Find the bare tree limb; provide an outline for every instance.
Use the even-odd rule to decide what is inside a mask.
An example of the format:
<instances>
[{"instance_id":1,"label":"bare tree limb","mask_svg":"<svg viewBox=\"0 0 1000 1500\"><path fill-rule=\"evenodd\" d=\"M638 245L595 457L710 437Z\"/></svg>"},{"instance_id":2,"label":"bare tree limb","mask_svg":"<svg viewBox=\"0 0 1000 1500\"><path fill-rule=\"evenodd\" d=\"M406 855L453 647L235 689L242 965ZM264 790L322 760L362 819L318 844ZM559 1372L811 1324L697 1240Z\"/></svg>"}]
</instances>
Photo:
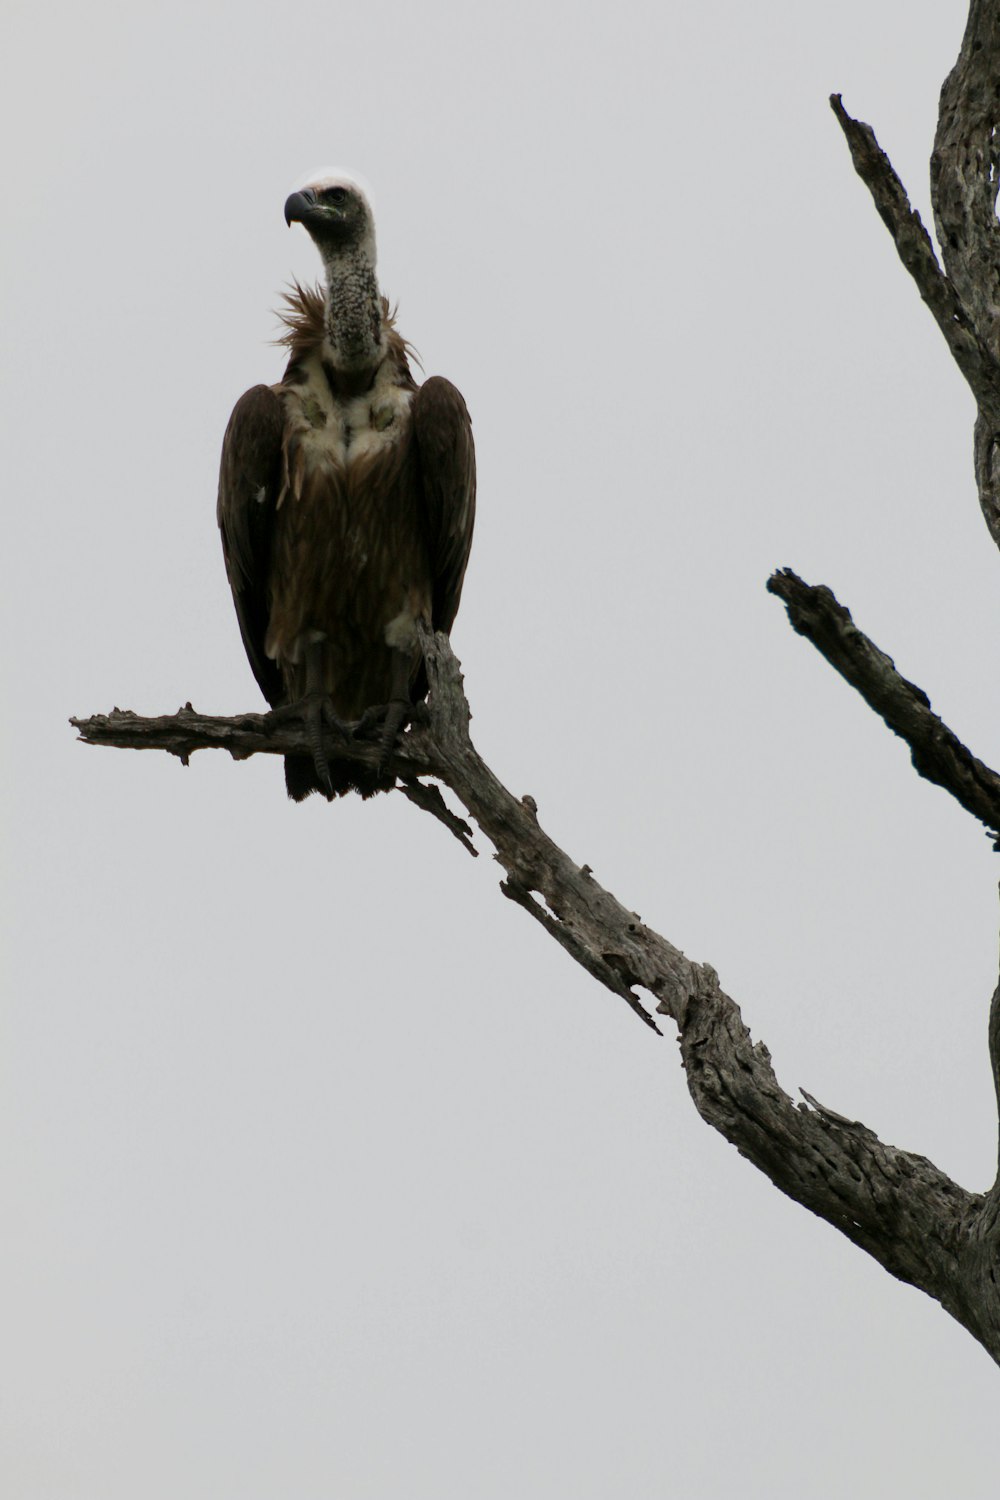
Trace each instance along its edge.
<instances>
[{"instance_id":1,"label":"bare tree limb","mask_svg":"<svg viewBox=\"0 0 1000 1500\"><path fill-rule=\"evenodd\" d=\"M1000 355L1000 227L995 213L1000 162L998 80L1000 76L1000 19L996 0L972 0L960 54L942 88L937 129L931 163L931 194L937 232L947 272L976 329L980 344L988 348L995 359ZM974 464L981 508L996 546L1000 547L1000 424L993 404L981 401L975 433Z\"/></svg>"},{"instance_id":2,"label":"bare tree limb","mask_svg":"<svg viewBox=\"0 0 1000 1500\"><path fill-rule=\"evenodd\" d=\"M905 189L869 125L849 116L838 93L829 101L846 137L856 171L868 187L878 211L895 242L901 260L915 282L921 297L929 307L980 407L1000 424L1000 369L953 285L940 267L929 236L918 213L912 209Z\"/></svg>"},{"instance_id":3,"label":"bare tree limb","mask_svg":"<svg viewBox=\"0 0 1000 1500\"><path fill-rule=\"evenodd\" d=\"M1000 0L971 0L960 54L942 89L931 171L932 207L945 270L938 265L929 237L870 127L850 118L837 95L830 100L847 138L856 169L866 184L907 268L936 319L978 403L973 461L981 509L995 544L1000 545L1000 233L996 213L1000 160ZM924 694L896 674L892 662L862 637L828 591L816 590L791 617L897 733L909 742L917 771L946 788L995 834L997 774L975 759L933 714ZM970 1220L961 1250L952 1311L995 1356L1000 1345L1000 1293L996 1272L1000 1224L1000 1178ZM1000 988L991 1007L989 1035L991 1064L1000 1104ZM809 591L796 579L784 592Z\"/></svg>"},{"instance_id":4,"label":"bare tree limb","mask_svg":"<svg viewBox=\"0 0 1000 1500\"><path fill-rule=\"evenodd\" d=\"M246 713L231 718L200 714L188 702L174 715L143 717L130 710L113 709L110 713L69 719L84 743L129 749L164 750L186 763L197 749L225 749L238 761L260 753L279 755L312 753L302 722L269 713ZM372 738L341 740L331 735L329 743L338 757L374 768L378 767L379 747ZM430 769L425 756L420 754L421 736L409 735L402 740L392 767L400 777L427 774Z\"/></svg>"},{"instance_id":5,"label":"bare tree limb","mask_svg":"<svg viewBox=\"0 0 1000 1500\"><path fill-rule=\"evenodd\" d=\"M978 760L932 710L927 694L899 674L890 658L856 627L848 611L826 586L809 586L788 568L772 574L767 586L785 604L793 629L811 641L833 667L910 747L913 766L923 778L945 789L969 812L983 824L1000 850L1000 775Z\"/></svg>"},{"instance_id":6,"label":"bare tree limb","mask_svg":"<svg viewBox=\"0 0 1000 1500\"><path fill-rule=\"evenodd\" d=\"M472 842L472 829L467 823L448 808L437 785L432 783L426 784L414 777L400 781L397 788L413 803L439 820L451 832L473 857L478 857L478 852Z\"/></svg>"},{"instance_id":7,"label":"bare tree limb","mask_svg":"<svg viewBox=\"0 0 1000 1500\"><path fill-rule=\"evenodd\" d=\"M767 1047L752 1040L735 1003L724 993L711 966L694 963L599 884L589 867L571 858L541 829L534 798L511 795L481 758L469 737L470 714L459 665L445 636L425 636L423 644L431 688L426 719L404 736L392 768L411 782L406 794L451 828L455 815L427 805L412 784L428 775L449 787L489 839L506 874L501 890L525 910L588 972L655 1026L637 991L653 995L658 1012L676 1022L689 1089L699 1113L785 1193L834 1225L897 1277L923 1289L976 1334L1000 1362L1000 1328L989 1343L981 1331L980 1301L965 1292L969 1246L977 1247L980 1276L996 1239L996 1225L984 1219L992 1202L964 1191L925 1158L883 1144L871 1129L812 1102L796 1105L777 1083ZM270 728L267 714L217 720L186 709L176 716L150 720L122 713L74 721L88 742L162 749L186 756L202 746L216 745L236 754L302 752L305 747L299 728L285 720ZM343 752L359 759L378 754L378 748L357 741ZM842 612L833 600L831 609L838 629L848 637Z\"/></svg>"},{"instance_id":8,"label":"bare tree limb","mask_svg":"<svg viewBox=\"0 0 1000 1500\"><path fill-rule=\"evenodd\" d=\"M689 1087L700 1114L767 1175L779 1189L835 1226L893 1275L928 1292L979 1339L1000 1363L1000 1342L981 1329L976 1295L966 1295L966 1246L978 1235L996 1249L995 1231L984 1224L987 1200L961 1189L926 1159L883 1144L870 1129L827 1111L794 1104L777 1083L766 1046L754 1046L737 1007L721 989L714 971L706 966L698 970L699 988L689 1001L681 1031L681 1046Z\"/></svg>"},{"instance_id":9,"label":"bare tree limb","mask_svg":"<svg viewBox=\"0 0 1000 1500\"><path fill-rule=\"evenodd\" d=\"M1000 548L1000 228L996 215L1000 143L1000 22L996 0L972 0L960 56L942 88L937 132L931 163L932 207L946 272L940 266L926 230L870 126L849 116L837 94L830 101L848 141L853 160L897 246L899 255L933 314L978 404L973 461L981 508L993 541Z\"/></svg>"},{"instance_id":10,"label":"bare tree limb","mask_svg":"<svg viewBox=\"0 0 1000 1500\"><path fill-rule=\"evenodd\" d=\"M942 87L931 168L932 200L936 229L947 273L981 340L996 358L1000 353L1000 227L996 215L1000 145L997 135L1000 71L1000 18L995 0L972 0L959 57Z\"/></svg>"}]
</instances>

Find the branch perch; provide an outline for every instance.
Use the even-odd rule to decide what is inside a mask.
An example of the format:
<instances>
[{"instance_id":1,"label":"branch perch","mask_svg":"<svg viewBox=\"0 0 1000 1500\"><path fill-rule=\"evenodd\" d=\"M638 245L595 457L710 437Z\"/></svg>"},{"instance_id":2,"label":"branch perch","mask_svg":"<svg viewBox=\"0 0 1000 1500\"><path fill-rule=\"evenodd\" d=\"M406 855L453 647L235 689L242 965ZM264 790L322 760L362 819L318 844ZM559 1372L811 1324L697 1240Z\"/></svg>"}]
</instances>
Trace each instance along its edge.
<instances>
[{"instance_id":1,"label":"branch perch","mask_svg":"<svg viewBox=\"0 0 1000 1500\"><path fill-rule=\"evenodd\" d=\"M502 893L522 907L589 973L622 999L652 1028L658 1030L638 991L653 996L656 1011L677 1024L688 1086L698 1112L782 1191L834 1225L894 1275L925 1290L981 1339L978 1300L965 1294L970 1248L994 1244L986 1200L962 1189L926 1159L884 1144L868 1127L810 1103L796 1103L779 1085L765 1044L754 1043L735 1002L723 991L712 967L693 962L598 883L591 870L562 851L541 828L534 799L510 794L480 757L469 736L470 713L459 664L444 635L423 641L431 689L425 719L403 737L391 769L409 782L405 794L448 825L461 822L424 782L427 776L449 788L492 843L505 874ZM198 748L219 747L237 756L302 752L306 747L299 727L286 721L272 728L264 714L220 720L185 708L177 715L148 719L121 712L73 721L87 743L162 749L186 759ZM346 748L336 741L336 753L368 761L379 748L359 741ZM990 1351L1000 1362L1000 1332ZM433 792L442 806L426 805Z\"/></svg>"},{"instance_id":2,"label":"branch perch","mask_svg":"<svg viewBox=\"0 0 1000 1500\"><path fill-rule=\"evenodd\" d=\"M167 751L187 764L192 754L201 749L225 749L237 761L259 753L279 755L312 753L302 724L268 713L246 713L233 717L208 716L193 709L189 701L173 715L146 717L116 707L109 713L69 719L84 743L127 749ZM420 754L420 735L406 735L394 757L393 768L401 778L428 773L427 757ZM338 757L376 768L378 761L378 745L371 739L342 740L331 738L330 745Z\"/></svg>"}]
</instances>

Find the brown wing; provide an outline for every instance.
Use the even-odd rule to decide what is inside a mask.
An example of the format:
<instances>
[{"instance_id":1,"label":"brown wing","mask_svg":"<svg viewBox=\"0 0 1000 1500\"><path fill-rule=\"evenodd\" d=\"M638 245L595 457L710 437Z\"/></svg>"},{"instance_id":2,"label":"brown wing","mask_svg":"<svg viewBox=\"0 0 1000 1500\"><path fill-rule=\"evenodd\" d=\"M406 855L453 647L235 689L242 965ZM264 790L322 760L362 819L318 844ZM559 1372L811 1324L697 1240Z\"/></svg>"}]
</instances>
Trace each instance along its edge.
<instances>
[{"instance_id":1,"label":"brown wing","mask_svg":"<svg viewBox=\"0 0 1000 1500\"><path fill-rule=\"evenodd\" d=\"M267 592L274 515L281 482L282 442L285 420L281 398L273 388L259 384L244 394L234 408L223 440L217 511L226 566L245 650L257 681L267 701L274 706L284 698L283 682L276 664L264 653L269 607Z\"/></svg>"},{"instance_id":2,"label":"brown wing","mask_svg":"<svg viewBox=\"0 0 1000 1500\"><path fill-rule=\"evenodd\" d=\"M433 629L449 632L457 613L473 534L476 482L474 445L469 414L460 392L447 379L432 376L416 390L410 410L419 457L422 494L425 506L434 582Z\"/></svg>"}]
</instances>

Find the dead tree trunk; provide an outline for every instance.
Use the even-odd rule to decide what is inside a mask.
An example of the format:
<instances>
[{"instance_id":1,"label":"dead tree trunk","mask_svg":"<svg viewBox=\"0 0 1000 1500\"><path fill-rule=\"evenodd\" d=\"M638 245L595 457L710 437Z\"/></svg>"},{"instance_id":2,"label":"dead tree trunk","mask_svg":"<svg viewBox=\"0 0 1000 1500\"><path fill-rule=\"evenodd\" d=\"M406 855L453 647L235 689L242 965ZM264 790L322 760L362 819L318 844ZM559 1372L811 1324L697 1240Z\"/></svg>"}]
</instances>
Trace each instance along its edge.
<instances>
[{"instance_id":1,"label":"dead tree trunk","mask_svg":"<svg viewBox=\"0 0 1000 1500\"><path fill-rule=\"evenodd\" d=\"M797 1103L781 1089L763 1042L753 1043L736 1004L723 992L713 968L692 962L617 901L543 832L532 797L514 798L479 757L469 736L470 714L458 665L444 636L424 641L431 691L425 716L401 741L392 765L402 792L445 824L473 854L472 829L446 805L436 782L448 787L493 845L506 877L500 889L532 915L569 954L658 1031L641 991L676 1025L689 1089L700 1115L791 1197L834 1225L896 1277L923 1289L961 1323L1000 1364L1000 1179L986 1195L967 1192L924 1158L885 1144L868 1128L825 1107L807 1094ZM974 469L989 533L1000 547L1000 227L996 214L1000 144L1000 0L973 0L959 59L943 86L931 174L935 223L945 268L870 127L850 117L837 95L831 100L856 166L978 404ZM908 746L917 773L945 789L1000 842L1000 775L978 760L935 715L925 694L898 674L890 658L864 636L828 588L810 586L786 569L772 576L767 587L784 602L794 629L808 638ZM303 728L258 713L227 720L197 714L189 705L175 715L149 720L118 711L73 722L88 743L166 750L185 760L198 748L223 747L238 759L257 753L309 753ZM1000 1103L1000 987L990 1013L989 1053ZM379 748L362 740L333 746L336 755L375 765Z\"/></svg>"}]
</instances>

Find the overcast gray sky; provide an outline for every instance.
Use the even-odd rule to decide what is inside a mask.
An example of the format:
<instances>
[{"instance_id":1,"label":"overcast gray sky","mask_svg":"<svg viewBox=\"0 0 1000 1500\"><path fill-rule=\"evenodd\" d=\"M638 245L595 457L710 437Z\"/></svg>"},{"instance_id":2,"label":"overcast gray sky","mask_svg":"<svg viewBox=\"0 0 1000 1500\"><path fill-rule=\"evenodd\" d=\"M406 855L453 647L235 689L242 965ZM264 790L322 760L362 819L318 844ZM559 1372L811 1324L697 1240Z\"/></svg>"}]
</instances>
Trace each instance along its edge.
<instances>
[{"instance_id":1,"label":"overcast gray sky","mask_svg":"<svg viewBox=\"0 0 1000 1500\"><path fill-rule=\"evenodd\" d=\"M763 583L777 564L829 585L980 755L1000 756L1000 561L979 516L971 470L972 402L851 166L826 95L872 122L923 211L938 90L962 39L963 0L576 5L69 3L8 2L0 102L9 164L5 194L6 799L12 903L3 1039L3 1491L14 1500L443 1500L995 1495L997 1372L947 1315L779 1194L694 1114L671 1037L658 1041L501 896L488 853L476 863L401 798L289 806L276 760L124 754L74 744L69 713L259 708L227 591L214 519L218 450L232 404L248 385L280 375L273 310L284 282L319 269L311 243L280 214L290 184L324 161L353 166L373 184L382 280L426 366L459 384L475 418L481 515L454 644L464 663L478 746L513 791L535 795L544 827L670 940L716 967L792 1093L800 1086L978 1189L991 1183L997 1151L985 1021L997 964L997 856L947 796L916 780L903 749L790 628Z\"/></svg>"}]
</instances>

